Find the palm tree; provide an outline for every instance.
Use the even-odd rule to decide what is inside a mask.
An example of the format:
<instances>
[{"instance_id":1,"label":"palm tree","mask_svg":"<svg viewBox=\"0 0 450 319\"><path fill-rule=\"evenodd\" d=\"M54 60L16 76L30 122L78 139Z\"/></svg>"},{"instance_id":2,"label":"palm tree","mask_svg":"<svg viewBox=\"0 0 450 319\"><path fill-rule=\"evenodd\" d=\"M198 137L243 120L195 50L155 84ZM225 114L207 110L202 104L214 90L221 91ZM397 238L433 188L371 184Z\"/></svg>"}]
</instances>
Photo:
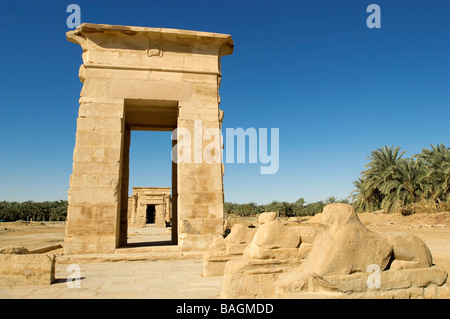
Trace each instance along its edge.
<instances>
[{"instance_id":1,"label":"palm tree","mask_svg":"<svg viewBox=\"0 0 450 319\"><path fill-rule=\"evenodd\" d=\"M61 201L58 201L52 202L52 206L50 209L49 220L59 221L60 220L65 220L67 215L67 209L68 205L67 201L59 200Z\"/></svg>"},{"instance_id":2,"label":"palm tree","mask_svg":"<svg viewBox=\"0 0 450 319\"><path fill-rule=\"evenodd\" d=\"M437 202L450 200L450 149L441 144L435 146L431 144L431 150L423 149L421 154L416 155L417 158L423 161L424 165L426 181L427 180L425 192L433 201Z\"/></svg>"},{"instance_id":3,"label":"palm tree","mask_svg":"<svg viewBox=\"0 0 450 319\"><path fill-rule=\"evenodd\" d=\"M252 202L251 203L243 204L243 209L248 216L253 216L257 214L258 210L258 205L256 203Z\"/></svg>"},{"instance_id":4,"label":"palm tree","mask_svg":"<svg viewBox=\"0 0 450 319\"><path fill-rule=\"evenodd\" d=\"M285 201L281 202L280 201L278 208L278 212L279 212L281 216L288 217L293 215L293 209L292 204L289 203Z\"/></svg>"},{"instance_id":5,"label":"palm tree","mask_svg":"<svg viewBox=\"0 0 450 319\"><path fill-rule=\"evenodd\" d=\"M238 214L242 217L246 217L245 216L247 212L244 207L245 206L241 204L237 204L234 212Z\"/></svg>"},{"instance_id":6,"label":"palm tree","mask_svg":"<svg viewBox=\"0 0 450 319\"><path fill-rule=\"evenodd\" d=\"M400 159L395 166L392 176L392 179L384 182L380 185L380 190L384 195L384 197L381 206L386 212L391 212L395 205L405 206L408 204L414 203L423 198L424 180L424 167L422 161L410 159Z\"/></svg>"},{"instance_id":7,"label":"palm tree","mask_svg":"<svg viewBox=\"0 0 450 319\"><path fill-rule=\"evenodd\" d=\"M304 198L300 198L292 204L293 210L293 214L297 216L300 216L304 214L303 209L305 205L306 202Z\"/></svg>"},{"instance_id":8,"label":"palm tree","mask_svg":"<svg viewBox=\"0 0 450 319\"><path fill-rule=\"evenodd\" d=\"M278 212L279 206L280 208L280 203L277 201L273 201L269 204L266 204L265 207L265 211L268 212Z\"/></svg>"},{"instance_id":9,"label":"palm tree","mask_svg":"<svg viewBox=\"0 0 450 319\"><path fill-rule=\"evenodd\" d=\"M369 190L365 181L363 178L358 178L357 180L353 182L353 186L354 185L356 189L352 191L349 197L350 200L354 207L357 212L366 212L366 211L370 212L371 210L371 200L372 194Z\"/></svg>"},{"instance_id":10,"label":"palm tree","mask_svg":"<svg viewBox=\"0 0 450 319\"><path fill-rule=\"evenodd\" d=\"M318 213L320 213L322 212L325 205L326 204L322 201L320 201L316 202L310 203L305 206L303 210L304 214L312 216Z\"/></svg>"},{"instance_id":11,"label":"palm tree","mask_svg":"<svg viewBox=\"0 0 450 319\"><path fill-rule=\"evenodd\" d=\"M299 208L303 208L306 202L304 198L300 197L302 198L297 199L297 200L294 204L298 206Z\"/></svg>"},{"instance_id":12,"label":"palm tree","mask_svg":"<svg viewBox=\"0 0 450 319\"><path fill-rule=\"evenodd\" d=\"M401 150L399 146L393 147L385 146L371 152L371 156L369 156L370 162L366 165L367 169L362 172L363 179L365 180L365 185L373 200L378 207L386 194L380 191L380 186L384 183L392 180L395 173L395 169L398 162L406 152Z\"/></svg>"},{"instance_id":13,"label":"palm tree","mask_svg":"<svg viewBox=\"0 0 450 319\"><path fill-rule=\"evenodd\" d=\"M223 209L224 214L227 215L231 214L235 212L235 204L230 202L224 202Z\"/></svg>"}]
</instances>

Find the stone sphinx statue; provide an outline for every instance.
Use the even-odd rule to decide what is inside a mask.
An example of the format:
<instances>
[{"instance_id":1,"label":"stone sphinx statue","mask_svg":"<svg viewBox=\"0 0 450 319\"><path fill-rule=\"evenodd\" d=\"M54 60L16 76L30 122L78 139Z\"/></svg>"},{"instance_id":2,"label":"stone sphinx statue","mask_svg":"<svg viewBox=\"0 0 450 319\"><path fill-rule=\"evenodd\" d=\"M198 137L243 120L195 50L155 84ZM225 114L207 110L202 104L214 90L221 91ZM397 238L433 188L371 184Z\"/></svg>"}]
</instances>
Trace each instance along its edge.
<instances>
[{"instance_id":1,"label":"stone sphinx statue","mask_svg":"<svg viewBox=\"0 0 450 319\"><path fill-rule=\"evenodd\" d=\"M299 226L294 223L290 223L286 224L279 219L276 212L265 212L258 215L257 227L243 224L234 224L229 234L224 238L216 238L208 251L204 256L203 276L214 276L223 275L226 262L240 258L261 259L278 259L289 260L298 262L305 257L317 232L316 228L309 226Z\"/></svg>"},{"instance_id":2,"label":"stone sphinx statue","mask_svg":"<svg viewBox=\"0 0 450 319\"><path fill-rule=\"evenodd\" d=\"M323 297L344 298L430 298L450 295L450 289L447 280L447 272L442 268L433 264L431 253L426 244L418 237L409 233L378 233L370 230L363 225L350 204L331 204L324 207L319 230L308 245L310 246L300 254L303 236L298 225L290 228L275 219L260 227L244 252L242 259L231 261L226 264L222 296L226 298L301 298L319 296Z\"/></svg>"},{"instance_id":3,"label":"stone sphinx statue","mask_svg":"<svg viewBox=\"0 0 450 319\"><path fill-rule=\"evenodd\" d=\"M204 254L203 261L203 276L207 277L214 276L219 276L223 275L226 262L238 258L242 257L243 252L252 240L257 230L255 227L243 224L236 224L232 226L229 234L224 238L215 238L208 251Z\"/></svg>"},{"instance_id":4,"label":"stone sphinx statue","mask_svg":"<svg viewBox=\"0 0 450 319\"><path fill-rule=\"evenodd\" d=\"M258 259L281 259L285 260L289 259L300 260L304 258L317 233L316 229L310 226L302 226L285 224L273 213L262 213L259 219L259 228L250 244L246 248L243 253L243 258Z\"/></svg>"},{"instance_id":5,"label":"stone sphinx statue","mask_svg":"<svg viewBox=\"0 0 450 319\"><path fill-rule=\"evenodd\" d=\"M319 275L346 275L358 272L365 272L369 265L377 265L381 271L388 269L406 269L431 267L432 263L431 253L425 243L415 235L408 233L376 233L366 228L359 219L352 206L347 204L331 204L324 207L321 224L323 229L318 235L305 265L305 271L309 273L315 273Z\"/></svg>"}]
</instances>

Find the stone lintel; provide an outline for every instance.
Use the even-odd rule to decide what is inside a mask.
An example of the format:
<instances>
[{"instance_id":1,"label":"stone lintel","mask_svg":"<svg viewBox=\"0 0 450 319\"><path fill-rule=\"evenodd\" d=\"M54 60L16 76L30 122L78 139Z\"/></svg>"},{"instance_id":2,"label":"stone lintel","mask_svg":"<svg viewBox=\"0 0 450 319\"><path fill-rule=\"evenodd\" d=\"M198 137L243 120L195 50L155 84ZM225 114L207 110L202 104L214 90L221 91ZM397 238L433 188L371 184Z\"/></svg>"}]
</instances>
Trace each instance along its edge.
<instances>
[{"instance_id":1,"label":"stone lintel","mask_svg":"<svg viewBox=\"0 0 450 319\"><path fill-rule=\"evenodd\" d=\"M83 23L76 29L66 33L67 39L71 42L79 44L83 50L83 60L86 67L109 67L117 69L147 70L181 72L188 72L212 74L220 74L220 66L217 60L226 55L233 54L233 41L230 35L225 34L174 29L126 26ZM123 58L122 51L128 51L132 54L127 54L127 58Z\"/></svg>"}]
</instances>

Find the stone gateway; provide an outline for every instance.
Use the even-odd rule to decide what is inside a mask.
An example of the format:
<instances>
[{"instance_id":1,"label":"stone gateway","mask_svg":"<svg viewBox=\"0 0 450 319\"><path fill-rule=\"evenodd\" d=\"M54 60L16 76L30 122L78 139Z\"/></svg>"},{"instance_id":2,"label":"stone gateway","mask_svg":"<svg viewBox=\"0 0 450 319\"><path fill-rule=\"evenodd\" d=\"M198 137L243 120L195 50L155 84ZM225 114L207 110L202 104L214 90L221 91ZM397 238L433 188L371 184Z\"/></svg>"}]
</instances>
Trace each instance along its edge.
<instances>
[{"instance_id":1,"label":"stone gateway","mask_svg":"<svg viewBox=\"0 0 450 319\"><path fill-rule=\"evenodd\" d=\"M221 129L223 113L219 108L220 101L219 90L221 79L220 57L233 53L233 42L230 35L213 33L169 29L93 24L82 24L76 30L67 32L68 40L80 45L83 51L79 76L83 86L81 92L72 172L68 197L69 204L64 247L66 254L113 253L115 249L126 244L127 238L128 215L129 161L130 138L132 130L158 131L189 130L193 135L194 121L201 120L203 129ZM223 234L223 163L172 163L172 243L178 245L181 250L206 250L214 238ZM174 139L172 146L177 145Z\"/></svg>"}]
</instances>

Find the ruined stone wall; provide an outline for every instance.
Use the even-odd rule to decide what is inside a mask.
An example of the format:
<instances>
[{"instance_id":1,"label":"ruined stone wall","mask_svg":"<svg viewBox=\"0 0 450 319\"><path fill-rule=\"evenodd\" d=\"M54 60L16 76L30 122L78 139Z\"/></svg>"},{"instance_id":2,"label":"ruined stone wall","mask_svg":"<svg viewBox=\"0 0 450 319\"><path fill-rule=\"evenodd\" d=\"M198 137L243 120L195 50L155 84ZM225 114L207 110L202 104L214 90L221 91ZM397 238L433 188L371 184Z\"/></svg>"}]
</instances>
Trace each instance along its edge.
<instances>
[{"instance_id":1,"label":"ruined stone wall","mask_svg":"<svg viewBox=\"0 0 450 319\"><path fill-rule=\"evenodd\" d=\"M171 207L170 203L171 201L170 188L142 187L137 188L133 188L133 195L128 200L129 205L128 210L128 225L131 227L145 227L147 222L147 205L154 205L155 209L154 224L158 227L166 227L171 221ZM135 206L133 206L133 201L135 201Z\"/></svg>"}]
</instances>

